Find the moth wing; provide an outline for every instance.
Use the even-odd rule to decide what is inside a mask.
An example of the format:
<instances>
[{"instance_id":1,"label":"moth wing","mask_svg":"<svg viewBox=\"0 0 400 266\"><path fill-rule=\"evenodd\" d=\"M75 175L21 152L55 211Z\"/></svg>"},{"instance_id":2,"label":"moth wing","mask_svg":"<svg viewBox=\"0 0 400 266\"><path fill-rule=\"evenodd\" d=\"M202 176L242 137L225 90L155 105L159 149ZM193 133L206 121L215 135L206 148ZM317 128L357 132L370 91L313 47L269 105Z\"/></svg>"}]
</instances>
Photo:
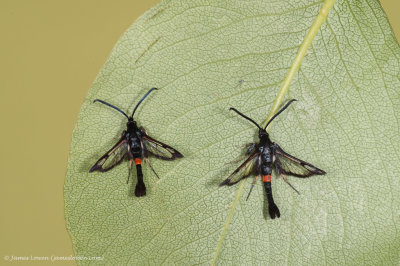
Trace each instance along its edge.
<instances>
[{"instance_id":1,"label":"moth wing","mask_svg":"<svg viewBox=\"0 0 400 266\"><path fill-rule=\"evenodd\" d=\"M284 174L305 178L314 175L325 175L326 172L314 166L313 165L295 157L285 152L280 148L278 144L274 143L274 149L277 156L276 160L280 163L275 163L276 167L280 167L280 172Z\"/></svg>"},{"instance_id":2,"label":"moth wing","mask_svg":"<svg viewBox=\"0 0 400 266\"><path fill-rule=\"evenodd\" d=\"M259 167L255 166L259 160L259 153L255 152L246 159L229 177L222 182L219 186L227 185L230 186L235 184L247 177L252 173L254 168L258 168Z\"/></svg>"},{"instance_id":3,"label":"moth wing","mask_svg":"<svg viewBox=\"0 0 400 266\"><path fill-rule=\"evenodd\" d=\"M105 172L110 170L117 165L122 162L125 157L126 157L128 148L127 141L125 137L125 134L123 132L122 136L116 144L105 154L93 165L89 171L90 172L96 171Z\"/></svg>"},{"instance_id":4,"label":"moth wing","mask_svg":"<svg viewBox=\"0 0 400 266\"><path fill-rule=\"evenodd\" d=\"M152 155L157 158L165 160L174 160L178 158L182 158L183 156L180 152L168 145L156 140L153 138L147 135L143 129L142 130L142 141L146 150L146 152Z\"/></svg>"}]
</instances>

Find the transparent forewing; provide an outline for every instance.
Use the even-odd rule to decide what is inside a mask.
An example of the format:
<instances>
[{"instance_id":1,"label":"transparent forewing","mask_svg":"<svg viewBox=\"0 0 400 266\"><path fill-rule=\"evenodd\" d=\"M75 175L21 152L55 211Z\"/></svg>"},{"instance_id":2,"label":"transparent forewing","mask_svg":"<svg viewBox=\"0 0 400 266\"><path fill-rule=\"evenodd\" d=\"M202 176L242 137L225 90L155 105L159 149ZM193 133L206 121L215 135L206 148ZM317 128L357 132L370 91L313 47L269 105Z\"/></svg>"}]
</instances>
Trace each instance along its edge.
<instances>
[{"instance_id":1,"label":"transparent forewing","mask_svg":"<svg viewBox=\"0 0 400 266\"><path fill-rule=\"evenodd\" d=\"M104 172L109 170L120 163L126 157L127 151L127 142L125 137L124 134L123 135L120 139L107 153L102 156L90 170L89 172L98 171Z\"/></svg>"},{"instance_id":2,"label":"transparent forewing","mask_svg":"<svg viewBox=\"0 0 400 266\"><path fill-rule=\"evenodd\" d=\"M253 171L255 167L257 168L256 164L259 159L259 153L257 152L251 155L226 179L220 184L220 186L225 185L232 185L237 183L241 180L249 176Z\"/></svg>"},{"instance_id":3,"label":"transparent forewing","mask_svg":"<svg viewBox=\"0 0 400 266\"><path fill-rule=\"evenodd\" d=\"M281 173L298 177L308 177L314 175L322 175L326 174L326 172L310 164L291 155L285 152L275 143L274 148L276 155L275 163L276 167L281 168L278 169Z\"/></svg>"},{"instance_id":4,"label":"transparent forewing","mask_svg":"<svg viewBox=\"0 0 400 266\"><path fill-rule=\"evenodd\" d=\"M165 160L174 160L177 158L181 158L184 156L176 150L170 146L156 140L144 134L142 138L143 143L147 153L152 155L157 158Z\"/></svg>"}]
</instances>

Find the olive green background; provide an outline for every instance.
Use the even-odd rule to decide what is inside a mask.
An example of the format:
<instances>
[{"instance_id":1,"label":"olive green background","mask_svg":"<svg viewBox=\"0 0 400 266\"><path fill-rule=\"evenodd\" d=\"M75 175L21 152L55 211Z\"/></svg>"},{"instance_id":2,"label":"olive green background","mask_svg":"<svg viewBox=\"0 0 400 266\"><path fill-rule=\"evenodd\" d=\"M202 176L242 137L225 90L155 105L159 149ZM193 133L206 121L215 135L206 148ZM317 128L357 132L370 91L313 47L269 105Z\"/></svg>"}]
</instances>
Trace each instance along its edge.
<instances>
[{"instance_id":1,"label":"olive green background","mask_svg":"<svg viewBox=\"0 0 400 266\"><path fill-rule=\"evenodd\" d=\"M100 0L70 1L47 0L0 0L0 114L1 118L0 155L1 178L0 189L1 218L0 223L0 265L6 263L5 256L69 256L73 254L71 241L65 226L64 213L63 187L72 132L84 97L119 37L135 20L138 16L158 2L158 0L120 0L110 1ZM400 40L400 0L381 0L398 40ZM74 265L75 262L61 261L56 264ZM44 262L36 261L38 265Z\"/></svg>"}]
</instances>

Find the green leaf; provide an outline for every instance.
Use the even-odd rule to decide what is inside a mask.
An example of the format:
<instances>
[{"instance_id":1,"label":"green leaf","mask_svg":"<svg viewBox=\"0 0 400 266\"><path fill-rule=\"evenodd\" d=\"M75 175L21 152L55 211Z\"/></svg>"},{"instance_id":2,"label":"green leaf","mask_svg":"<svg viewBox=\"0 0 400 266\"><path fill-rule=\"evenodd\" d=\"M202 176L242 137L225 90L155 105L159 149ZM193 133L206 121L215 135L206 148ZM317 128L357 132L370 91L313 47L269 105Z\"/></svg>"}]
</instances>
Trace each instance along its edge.
<instances>
[{"instance_id":1,"label":"green leaf","mask_svg":"<svg viewBox=\"0 0 400 266\"><path fill-rule=\"evenodd\" d=\"M257 139L257 130L252 124L228 111L229 107L235 107L260 123L264 121L292 64L300 45L322 6L322 2L305 0L291 1L258 0L248 1L175 0L163 2L143 15L120 39L90 90L82 108L73 137L65 186L65 200L67 224L77 257L103 257L101 261L78 261L83 264L91 263L149 265L242 264L345 264L398 265L400 261L400 145L399 128L400 106L400 50L378 1L337 1L315 38L290 86L286 99L295 98L299 100L271 124L270 135L284 150L325 170L329 174L305 179L289 177L290 182L302 193L298 196L284 181L273 176L273 193L282 218L270 220L262 184L258 183L248 201L246 196L251 184L251 177L241 185L219 188L218 184L230 174L238 164L226 164L239 158L244 151L239 146ZM134 182L126 185L128 166L126 161L107 173L88 173L89 168L113 145L125 127L126 119L119 113L101 104L91 104L95 98L103 99L130 113L141 96L152 87L161 88L145 100L135 116L139 124L145 127L150 135L172 146L184 154L184 158L171 163L152 158L152 164L162 179L157 179L148 167L143 167L148 195L140 199L133 196Z\"/></svg>"}]
</instances>

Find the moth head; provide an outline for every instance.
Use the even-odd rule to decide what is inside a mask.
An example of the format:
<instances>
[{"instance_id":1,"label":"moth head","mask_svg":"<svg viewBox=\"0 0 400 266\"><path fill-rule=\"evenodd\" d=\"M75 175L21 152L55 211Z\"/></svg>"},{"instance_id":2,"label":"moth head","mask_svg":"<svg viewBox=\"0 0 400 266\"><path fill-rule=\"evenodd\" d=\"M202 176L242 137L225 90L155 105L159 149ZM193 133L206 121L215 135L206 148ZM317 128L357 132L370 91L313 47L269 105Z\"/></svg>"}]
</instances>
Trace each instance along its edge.
<instances>
[{"instance_id":1,"label":"moth head","mask_svg":"<svg viewBox=\"0 0 400 266\"><path fill-rule=\"evenodd\" d=\"M262 138L268 137L269 139L269 134L267 133L265 129L259 128L259 136L260 140Z\"/></svg>"},{"instance_id":2,"label":"moth head","mask_svg":"<svg viewBox=\"0 0 400 266\"><path fill-rule=\"evenodd\" d=\"M133 128L137 127L136 121L132 119L134 118L133 117L129 117L128 120L127 124L127 128L133 127Z\"/></svg>"}]
</instances>

